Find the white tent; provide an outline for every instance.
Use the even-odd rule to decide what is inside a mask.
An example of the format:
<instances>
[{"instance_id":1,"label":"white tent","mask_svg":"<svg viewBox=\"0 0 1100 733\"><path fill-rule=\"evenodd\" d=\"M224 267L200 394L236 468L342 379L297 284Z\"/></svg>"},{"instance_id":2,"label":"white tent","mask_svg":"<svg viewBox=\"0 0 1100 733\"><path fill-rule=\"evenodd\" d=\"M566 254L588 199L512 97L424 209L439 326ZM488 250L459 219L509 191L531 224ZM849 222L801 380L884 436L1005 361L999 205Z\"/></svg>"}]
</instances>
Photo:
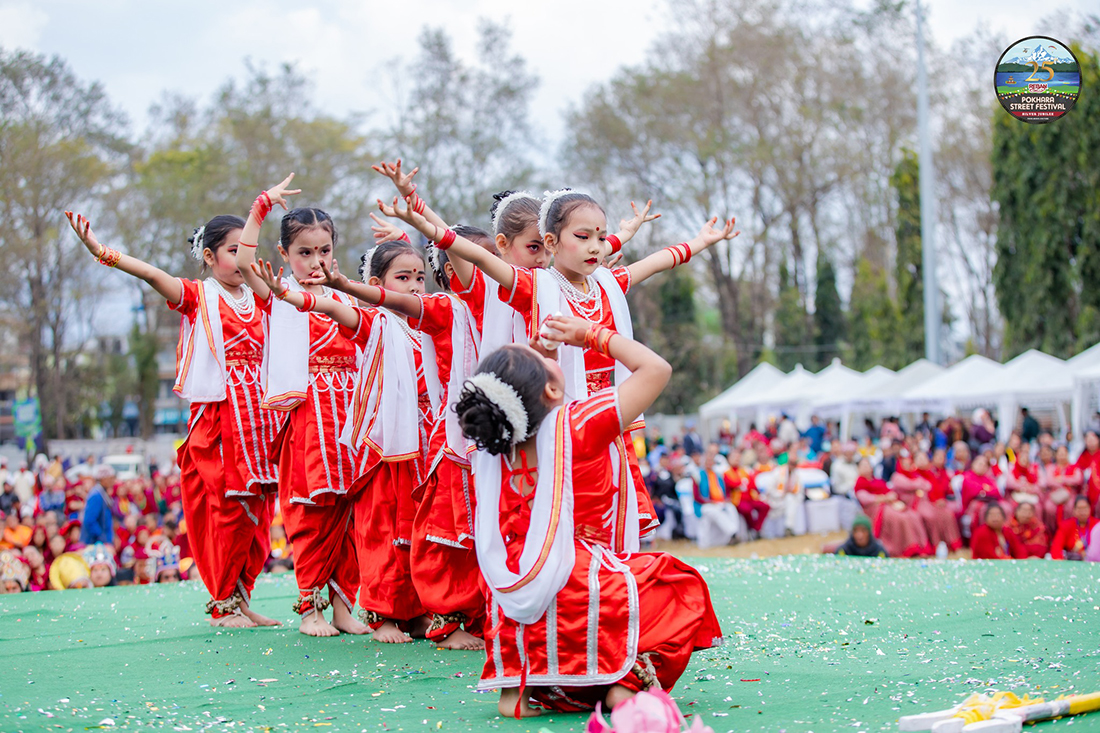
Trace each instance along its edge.
<instances>
[{"instance_id":1,"label":"white tent","mask_svg":"<svg viewBox=\"0 0 1100 733\"><path fill-rule=\"evenodd\" d=\"M997 404L999 419L998 438L1006 441L1014 428L1019 407L1028 403L1038 403L1048 405L1068 404L1072 400L1074 389L1073 371L1066 361L1036 350L1028 350L1005 364L1001 369L987 378L973 385L969 396L970 404ZM1065 420L1062 410L1056 410L1060 420Z\"/></svg>"},{"instance_id":2,"label":"white tent","mask_svg":"<svg viewBox=\"0 0 1100 733\"><path fill-rule=\"evenodd\" d=\"M809 427L813 404L825 396L853 388L864 375L843 365L839 359L834 359L830 365L816 374L804 370L799 364L787 378L762 394L757 395L753 403L757 409L758 419L768 412L784 412L790 415L801 429Z\"/></svg>"},{"instance_id":3,"label":"white tent","mask_svg":"<svg viewBox=\"0 0 1100 733\"><path fill-rule=\"evenodd\" d=\"M1074 390L1071 414L1073 435L1075 446L1083 445L1084 432L1091 422L1090 416L1097 408L1097 393L1100 386L1100 363L1084 366L1074 374ZM1087 351L1077 356L1083 356ZM1070 359L1071 366L1074 359Z\"/></svg>"},{"instance_id":4,"label":"white tent","mask_svg":"<svg viewBox=\"0 0 1100 733\"><path fill-rule=\"evenodd\" d=\"M914 410L940 410L945 411L961 407L982 405L982 400L973 400L972 393L1005 367L981 355L972 355L948 368L938 375L905 391L898 400L899 408Z\"/></svg>"},{"instance_id":5,"label":"white tent","mask_svg":"<svg viewBox=\"0 0 1100 733\"><path fill-rule=\"evenodd\" d=\"M754 395L766 390L783 380L787 375L779 369L771 364L762 362L726 390L700 407L700 416L704 419L731 418L736 416L736 406L740 400L751 399Z\"/></svg>"},{"instance_id":6,"label":"white tent","mask_svg":"<svg viewBox=\"0 0 1100 733\"><path fill-rule=\"evenodd\" d=\"M902 412L901 398L905 393L943 373L946 368L922 358L895 373L890 381L870 390L861 398L852 401L851 406L854 412L862 411L870 413L889 413L894 414Z\"/></svg>"},{"instance_id":7,"label":"white tent","mask_svg":"<svg viewBox=\"0 0 1100 733\"><path fill-rule=\"evenodd\" d=\"M757 425L761 428L768 415L768 411L777 411L789 409L791 405L797 404L797 397L810 388L818 376L807 370L799 363L782 379L769 388L751 395L740 396L732 402L732 409L739 413L755 414Z\"/></svg>"},{"instance_id":8,"label":"white tent","mask_svg":"<svg viewBox=\"0 0 1100 733\"><path fill-rule=\"evenodd\" d=\"M859 378L850 380L833 390L820 394L813 404L814 412L824 417L840 417L840 438L847 441L851 434L851 420L855 410L853 406L862 400L870 393L877 389L881 388L895 379L896 372L881 366L876 366L861 374L857 373Z\"/></svg>"}]
</instances>

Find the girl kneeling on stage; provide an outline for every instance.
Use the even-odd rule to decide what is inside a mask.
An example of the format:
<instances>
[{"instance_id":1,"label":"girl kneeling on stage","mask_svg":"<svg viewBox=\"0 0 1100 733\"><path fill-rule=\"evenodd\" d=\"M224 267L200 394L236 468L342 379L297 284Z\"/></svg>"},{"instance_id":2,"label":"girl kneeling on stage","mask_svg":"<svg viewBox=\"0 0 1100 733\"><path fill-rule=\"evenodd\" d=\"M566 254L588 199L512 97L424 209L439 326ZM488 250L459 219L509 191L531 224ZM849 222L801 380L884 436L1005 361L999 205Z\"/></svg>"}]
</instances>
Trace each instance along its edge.
<instances>
[{"instance_id":1,"label":"girl kneeling on stage","mask_svg":"<svg viewBox=\"0 0 1100 733\"><path fill-rule=\"evenodd\" d=\"M624 364L633 373L616 387L608 387L581 401L564 404L562 371L557 362L531 346L508 345L485 357L465 385L456 407L463 432L480 447L473 460L477 494L476 541L478 560L487 589L486 662L478 688L502 690L499 707L502 715L537 715L532 699L544 708L565 711L589 710L602 700L609 708L643 689L671 689L684 670L693 650L714 646L722 636L705 582L692 567L664 553L613 553L615 537L637 535L636 499L628 465L618 464L608 447L656 399L670 377L670 365L648 348L617 333L575 317L552 316L541 330L545 341L596 350Z\"/></svg>"}]
</instances>

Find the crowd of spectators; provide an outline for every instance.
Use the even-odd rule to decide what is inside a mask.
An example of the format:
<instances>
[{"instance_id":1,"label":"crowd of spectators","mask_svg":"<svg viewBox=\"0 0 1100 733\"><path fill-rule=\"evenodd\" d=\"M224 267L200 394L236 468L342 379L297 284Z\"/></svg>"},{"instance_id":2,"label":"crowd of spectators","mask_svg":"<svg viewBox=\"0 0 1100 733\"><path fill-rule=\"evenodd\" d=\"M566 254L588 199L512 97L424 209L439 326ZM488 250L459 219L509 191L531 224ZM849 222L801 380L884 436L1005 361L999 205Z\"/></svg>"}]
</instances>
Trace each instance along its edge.
<instances>
[{"instance_id":1,"label":"crowd of spectators","mask_svg":"<svg viewBox=\"0 0 1100 733\"><path fill-rule=\"evenodd\" d=\"M933 422L927 413L909 430L897 416L866 423L858 440L836 440L836 427L814 417L804 431L786 414L758 429L754 424L740 436L723 429L715 442L705 443L689 421L683 434L668 440L650 433L645 437L643 471L663 525L661 536L694 538L702 547L806 531L806 514L828 501L851 534L846 543L825 548L839 553L908 557L945 556L968 546L973 559L1041 558L1100 561L1100 425L1086 431L1083 451L1073 455L1065 434L1060 441L1024 409L1017 429L1006 443L997 442L997 427L987 410L977 410L967 418L950 417Z\"/></svg>"},{"instance_id":2,"label":"crowd of spectators","mask_svg":"<svg viewBox=\"0 0 1100 733\"><path fill-rule=\"evenodd\" d=\"M0 456L0 519L4 528L0 543L0 593L175 582L200 579L192 556L181 499L179 473L174 464L149 469L140 465L134 475L118 476L111 464L89 457L82 462L38 456L31 465L10 466L8 460ZM271 532L271 553L266 569L274 573L293 569L293 557L278 515Z\"/></svg>"}]
</instances>

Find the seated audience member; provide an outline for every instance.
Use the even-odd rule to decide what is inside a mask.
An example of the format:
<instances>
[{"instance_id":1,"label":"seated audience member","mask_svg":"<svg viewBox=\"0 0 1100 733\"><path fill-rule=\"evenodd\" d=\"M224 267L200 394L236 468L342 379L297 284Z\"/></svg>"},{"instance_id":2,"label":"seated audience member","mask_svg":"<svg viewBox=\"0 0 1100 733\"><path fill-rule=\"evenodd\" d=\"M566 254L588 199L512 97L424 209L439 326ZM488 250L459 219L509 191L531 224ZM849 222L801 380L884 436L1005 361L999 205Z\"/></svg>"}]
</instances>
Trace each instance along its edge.
<instances>
[{"instance_id":1,"label":"seated audience member","mask_svg":"<svg viewBox=\"0 0 1100 733\"><path fill-rule=\"evenodd\" d=\"M1095 507L1100 500L1100 437L1095 428L1085 431L1085 448L1076 461L1076 466L1081 469L1087 483L1081 489L1089 499L1090 506Z\"/></svg>"},{"instance_id":2,"label":"seated audience member","mask_svg":"<svg viewBox=\"0 0 1100 733\"><path fill-rule=\"evenodd\" d=\"M834 552L839 556L866 557L888 557L887 549L872 535L872 522L866 515L857 515L854 520L849 538Z\"/></svg>"},{"instance_id":3,"label":"seated audience member","mask_svg":"<svg viewBox=\"0 0 1100 733\"><path fill-rule=\"evenodd\" d=\"M973 528L979 524L986 505L989 501L1001 502L1004 498L1000 488L990 471L989 459L983 454L979 454L974 459L969 469L963 473L961 489L961 504L963 512L963 525ZM1003 514L1008 512L1006 504L1002 504Z\"/></svg>"},{"instance_id":4,"label":"seated audience member","mask_svg":"<svg viewBox=\"0 0 1100 733\"><path fill-rule=\"evenodd\" d=\"M1043 501L1045 494L1040 484L1040 473L1038 465L1031 463L1029 452L1025 446L1016 453L1016 459L1006 476L1006 495L1011 498L1013 504L1026 503L1032 504L1036 514L1040 521L1044 520Z\"/></svg>"},{"instance_id":5,"label":"seated audience member","mask_svg":"<svg viewBox=\"0 0 1100 733\"><path fill-rule=\"evenodd\" d=\"M165 541L156 554L156 583L177 583L181 581L179 549L170 543Z\"/></svg>"},{"instance_id":6,"label":"seated audience member","mask_svg":"<svg viewBox=\"0 0 1100 733\"><path fill-rule=\"evenodd\" d=\"M31 545L24 549L23 556L24 560L28 566L29 572L28 584L26 590L35 592L49 589L48 567L43 554L37 547Z\"/></svg>"},{"instance_id":7,"label":"seated audience member","mask_svg":"<svg viewBox=\"0 0 1100 733\"><path fill-rule=\"evenodd\" d=\"M11 594L24 592L27 588L30 574L29 568L15 550L8 549L0 551L0 594Z\"/></svg>"},{"instance_id":8,"label":"seated audience member","mask_svg":"<svg viewBox=\"0 0 1100 733\"><path fill-rule=\"evenodd\" d=\"M855 487L856 496L865 514L872 518L875 537L880 539L891 557L911 557L921 555L930 555L932 551L923 522L918 514L910 509L887 484L884 480L874 478L870 460L864 459L859 462L859 474Z\"/></svg>"},{"instance_id":9,"label":"seated audience member","mask_svg":"<svg viewBox=\"0 0 1100 733\"><path fill-rule=\"evenodd\" d=\"M657 456L657 465L646 478L646 484L659 519L662 525L669 523L672 527L672 538L683 537L683 521L679 497L676 491L676 479L673 475L671 466L672 456L666 449Z\"/></svg>"},{"instance_id":10,"label":"seated audience member","mask_svg":"<svg viewBox=\"0 0 1100 733\"><path fill-rule=\"evenodd\" d=\"M21 550L30 543L33 532L32 527L21 519L17 507L5 516L3 534L0 543L0 549L10 549Z\"/></svg>"},{"instance_id":11,"label":"seated audience member","mask_svg":"<svg viewBox=\"0 0 1100 733\"><path fill-rule=\"evenodd\" d=\"M49 539L47 547L48 551L46 554L47 563L51 563L57 558L64 554L67 542L62 534L58 533Z\"/></svg>"},{"instance_id":12,"label":"seated audience member","mask_svg":"<svg viewBox=\"0 0 1100 733\"><path fill-rule=\"evenodd\" d=\"M1036 514L1034 505L1028 502L1022 502L1017 506L1009 527L1019 540L1026 557L1032 557L1043 558L1049 553L1049 540L1045 527Z\"/></svg>"},{"instance_id":13,"label":"seated audience member","mask_svg":"<svg viewBox=\"0 0 1100 733\"><path fill-rule=\"evenodd\" d=\"M708 449L704 456L698 484L695 493L696 512L699 519L697 533L697 542L700 548L705 548L729 544L740 528L740 520L737 511L728 499L723 482L716 469L717 452Z\"/></svg>"},{"instance_id":14,"label":"seated audience member","mask_svg":"<svg viewBox=\"0 0 1100 733\"><path fill-rule=\"evenodd\" d=\"M1021 559L1026 557L1026 552L1013 531L1006 524L1004 510L999 503L992 501L985 505L983 523L975 529L971 541L972 559Z\"/></svg>"},{"instance_id":15,"label":"seated audience member","mask_svg":"<svg viewBox=\"0 0 1100 733\"><path fill-rule=\"evenodd\" d=\"M1074 502L1072 515L1061 523L1052 541L1050 550L1052 558L1058 560L1082 560L1089 548L1093 528L1098 525L1098 520L1091 515L1091 504L1086 496L1078 496Z\"/></svg>"},{"instance_id":16,"label":"seated audience member","mask_svg":"<svg viewBox=\"0 0 1100 733\"><path fill-rule=\"evenodd\" d=\"M859 474L856 458L858 447L854 441L848 441L840 448L840 455L833 460L829 470L832 495L850 497L854 496L854 487Z\"/></svg>"},{"instance_id":17,"label":"seated audience member","mask_svg":"<svg viewBox=\"0 0 1100 733\"><path fill-rule=\"evenodd\" d=\"M83 555L85 561L89 567L89 576L93 587L99 588L113 585L117 568L112 547L101 543L96 544L85 548Z\"/></svg>"},{"instance_id":18,"label":"seated audience member","mask_svg":"<svg viewBox=\"0 0 1100 733\"><path fill-rule=\"evenodd\" d=\"M1047 465L1047 492L1044 498L1044 521L1050 534L1056 533L1059 526L1071 514L1073 503L1078 495L1084 491L1084 477L1081 467L1069 461L1069 451L1066 445L1060 445L1054 450L1054 462Z\"/></svg>"},{"instance_id":19,"label":"seated audience member","mask_svg":"<svg viewBox=\"0 0 1100 733\"><path fill-rule=\"evenodd\" d=\"M66 552L51 563L49 571L50 587L54 590L92 588L87 564L79 552Z\"/></svg>"},{"instance_id":20,"label":"seated audience member","mask_svg":"<svg viewBox=\"0 0 1100 733\"><path fill-rule=\"evenodd\" d=\"M962 542L954 510L948 503L947 498L950 488L950 479L945 469L945 452L941 449L936 451L937 466L931 462L925 452L919 450L910 462L895 474L892 486L905 501L906 492L912 497L913 507L924 524L931 546L936 549L942 541L951 552L961 548Z\"/></svg>"},{"instance_id":21,"label":"seated audience member","mask_svg":"<svg viewBox=\"0 0 1100 733\"><path fill-rule=\"evenodd\" d=\"M739 513L745 520L751 530L759 535L770 509L770 505L761 500L752 476L741 464L741 452L735 449L730 452L728 459L730 467L723 476L726 490L731 502Z\"/></svg>"}]
</instances>

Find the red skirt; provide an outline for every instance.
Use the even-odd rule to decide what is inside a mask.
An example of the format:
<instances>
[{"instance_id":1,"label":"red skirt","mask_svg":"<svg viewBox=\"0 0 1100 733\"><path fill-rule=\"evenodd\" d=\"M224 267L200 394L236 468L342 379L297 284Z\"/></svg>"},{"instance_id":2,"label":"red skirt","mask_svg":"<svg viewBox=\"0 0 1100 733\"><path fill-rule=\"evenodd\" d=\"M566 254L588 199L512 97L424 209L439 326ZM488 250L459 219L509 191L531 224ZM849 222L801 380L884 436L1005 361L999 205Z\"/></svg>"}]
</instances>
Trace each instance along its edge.
<instances>
[{"instance_id":1,"label":"red skirt","mask_svg":"<svg viewBox=\"0 0 1100 733\"><path fill-rule=\"evenodd\" d=\"M408 621L425 613L412 581L410 556L416 507L413 497L417 472L418 457L410 460L377 463L370 471L356 480L355 525L355 543L360 569L360 604L364 610L381 618L396 621ZM382 621L371 621L370 625L376 629Z\"/></svg>"},{"instance_id":2,"label":"red skirt","mask_svg":"<svg viewBox=\"0 0 1100 733\"><path fill-rule=\"evenodd\" d=\"M476 635L481 635L485 609L473 539L473 521L475 501L473 481L469 468L444 456L426 483L415 516L410 557L412 582L425 609L435 617L427 635L430 640L441 640L464 624L467 631Z\"/></svg>"},{"instance_id":3,"label":"red skirt","mask_svg":"<svg viewBox=\"0 0 1100 733\"><path fill-rule=\"evenodd\" d=\"M226 601L238 591L248 603L256 579L263 568L270 550L270 527L273 510L271 494L276 488L274 484L257 484L242 472L243 463L235 437L233 410L228 401L194 405L191 427L176 456L181 475L181 495L191 551L202 579L214 601Z\"/></svg>"},{"instance_id":4,"label":"red skirt","mask_svg":"<svg viewBox=\"0 0 1100 733\"><path fill-rule=\"evenodd\" d=\"M599 550L605 557L604 562L584 544L577 542L574 571L541 620L531 625L518 624L505 616L489 594L488 627L485 634L487 658L478 689L512 688L523 685L542 689L535 698L549 709L566 711L589 710L605 697L608 686L616 683L637 691L645 688L638 670L650 670L663 690L670 691L684 671L694 650L708 648L720 643L722 632L714 612L706 583L693 567L662 552L615 555Z\"/></svg>"}]
</instances>

